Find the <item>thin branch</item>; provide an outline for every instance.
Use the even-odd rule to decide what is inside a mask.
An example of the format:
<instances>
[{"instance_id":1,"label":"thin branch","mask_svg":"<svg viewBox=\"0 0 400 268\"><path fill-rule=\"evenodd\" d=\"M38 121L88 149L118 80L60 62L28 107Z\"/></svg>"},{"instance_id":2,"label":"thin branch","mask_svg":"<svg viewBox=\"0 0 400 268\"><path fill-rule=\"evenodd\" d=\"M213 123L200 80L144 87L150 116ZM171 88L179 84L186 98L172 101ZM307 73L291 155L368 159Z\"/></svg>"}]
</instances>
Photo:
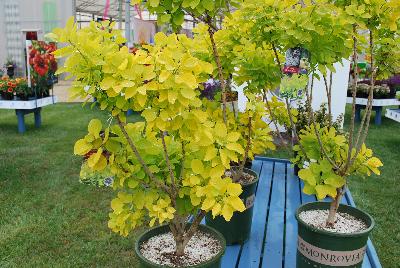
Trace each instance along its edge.
<instances>
[{"instance_id":1,"label":"thin branch","mask_svg":"<svg viewBox=\"0 0 400 268\"><path fill-rule=\"evenodd\" d=\"M181 146L182 154L181 165L181 169L179 177L179 181L183 181L182 180L184 174L184 170L185 156L185 150L184 143L182 140Z\"/></svg>"},{"instance_id":2,"label":"thin branch","mask_svg":"<svg viewBox=\"0 0 400 268\"><path fill-rule=\"evenodd\" d=\"M226 87L225 80L223 74L222 66L220 58L215 41L214 36L214 32L212 28L211 18L208 15L208 19L209 18L207 23L208 27L208 31L212 46L213 53L217 66L219 79L220 81L222 94L223 110L223 119L225 123L226 124L227 124L226 103Z\"/></svg>"},{"instance_id":3,"label":"thin branch","mask_svg":"<svg viewBox=\"0 0 400 268\"><path fill-rule=\"evenodd\" d=\"M363 126L360 126L360 127L357 138L356 145L356 152L355 154L351 160L349 166L351 166L354 162L362 147L366 139L368 133L370 122L372 107L373 95L373 91L375 80L374 82L376 72L373 62L374 61L373 52L374 45L373 34L371 30L370 31L370 63L372 72L371 75L371 84L369 90L368 100L366 108L366 112L364 116L363 121L366 120L365 128L366 129L362 130Z\"/></svg>"},{"instance_id":4,"label":"thin branch","mask_svg":"<svg viewBox=\"0 0 400 268\"><path fill-rule=\"evenodd\" d=\"M291 108L290 103L288 99L289 98L285 98L287 111L288 112L291 125L292 130L294 137L296 140L300 140L297 131L296 126L293 119L293 115L291 113ZM309 160L309 159L303 146L300 142L298 144L305 158Z\"/></svg>"},{"instance_id":5,"label":"thin branch","mask_svg":"<svg viewBox=\"0 0 400 268\"><path fill-rule=\"evenodd\" d=\"M117 118L118 122L118 124L126 139L127 140L130 147L134 153L139 162L143 168L145 172L149 177L152 182L156 184L159 188L163 189L166 192L171 195L171 191L169 187L159 181L149 169L148 167L139 153L136 146L134 144L132 140L128 134L125 129L124 124L119 118Z\"/></svg>"},{"instance_id":6,"label":"thin branch","mask_svg":"<svg viewBox=\"0 0 400 268\"><path fill-rule=\"evenodd\" d=\"M172 167L170 162L168 153L167 148L165 141L165 133L164 131L160 131L161 133L161 138L163 146L164 154L169 171L171 180L172 187L176 190L175 178L173 172Z\"/></svg>"},{"instance_id":7,"label":"thin branch","mask_svg":"<svg viewBox=\"0 0 400 268\"><path fill-rule=\"evenodd\" d=\"M357 48L358 42L356 34L357 29L356 25L353 25L353 61L354 75L352 85L352 107L351 120L349 134L349 145L346 162L343 169L340 173L343 176L347 171L350 166L351 158L351 153L353 149L354 143L354 134L355 122L356 100L356 90L358 81L358 73L357 69L358 61Z\"/></svg>"},{"instance_id":8,"label":"thin branch","mask_svg":"<svg viewBox=\"0 0 400 268\"><path fill-rule=\"evenodd\" d=\"M281 67L281 62L280 62L276 47L275 47L274 43L272 43L272 47L274 52L277 63L279 67L280 69Z\"/></svg>"},{"instance_id":9,"label":"thin branch","mask_svg":"<svg viewBox=\"0 0 400 268\"><path fill-rule=\"evenodd\" d=\"M338 169L338 167L334 161L329 157L322 142L320 134L317 128L316 122L315 120L314 113L312 110L310 99L310 95L307 93L306 93L308 101L309 99L308 106L309 104L308 111L309 109L309 114L314 130L319 145L322 153L323 155L336 170ZM314 85L313 80L314 82L314 77L312 77L311 87L312 89Z\"/></svg>"},{"instance_id":10,"label":"thin branch","mask_svg":"<svg viewBox=\"0 0 400 268\"><path fill-rule=\"evenodd\" d=\"M191 224L190 228L189 229L186 233L185 236L185 244L189 241L191 237L195 234L200 223L206 214L207 213L203 210L200 210L200 211L196 216Z\"/></svg>"},{"instance_id":11,"label":"thin branch","mask_svg":"<svg viewBox=\"0 0 400 268\"><path fill-rule=\"evenodd\" d=\"M268 101L265 90L263 90L263 97L266 104L267 109L271 118L271 122L273 123L276 130L277 130L278 136L285 148L290 151L290 150L283 138L279 130L277 120L275 116L272 112L272 110Z\"/></svg>"},{"instance_id":12,"label":"thin branch","mask_svg":"<svg viewBox=\"0 0 400 268\"><path fill-rule=\"evenodd\" d=\"M248 133L247 142L245 150L245 154L241 164L240 165L239 170L235 177L235 182L238 182L242 176L245 164L248 157L248 153L250 149L251 144L252 124L252 117L249 117L247 126L248 128Z\"/></svg>"}]
</instances>

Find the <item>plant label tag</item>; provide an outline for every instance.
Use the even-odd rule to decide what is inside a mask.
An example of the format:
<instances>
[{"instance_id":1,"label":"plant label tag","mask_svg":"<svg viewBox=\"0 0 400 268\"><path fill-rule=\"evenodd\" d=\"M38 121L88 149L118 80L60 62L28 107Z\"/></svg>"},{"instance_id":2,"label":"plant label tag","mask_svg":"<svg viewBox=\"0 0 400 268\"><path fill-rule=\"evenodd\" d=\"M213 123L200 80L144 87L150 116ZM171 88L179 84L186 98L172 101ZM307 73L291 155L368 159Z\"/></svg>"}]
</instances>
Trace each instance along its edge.
<instances>
[{"instance_id":1,"label":"plant label tag","mask_svg":"<svg viewBox=\"0 0 400 268\"><path fill-rule=\"evenodd\" d=\"M300 237L298 237L298 251L305 257L310 260L319 264L327 265L335 267L346 267L358 264L363 261L364 256L366 249L366 245L362 248L356 250L350 251L335 251L319 248L305 241Z\"/></svg>"}]
</instances>

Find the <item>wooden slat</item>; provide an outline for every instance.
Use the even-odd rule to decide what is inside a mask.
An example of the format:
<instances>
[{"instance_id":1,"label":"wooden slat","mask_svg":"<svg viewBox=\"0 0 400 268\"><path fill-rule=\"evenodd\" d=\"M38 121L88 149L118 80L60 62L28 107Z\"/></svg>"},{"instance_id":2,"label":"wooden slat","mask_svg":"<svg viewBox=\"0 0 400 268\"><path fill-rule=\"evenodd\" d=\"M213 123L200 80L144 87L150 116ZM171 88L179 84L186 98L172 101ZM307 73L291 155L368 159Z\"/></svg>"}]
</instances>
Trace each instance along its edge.
<instances>
[{"instance_id":1,"label":"wooden slat","mask_svg":"<svg viewBox=\"0 0 400 268\"><path fill-rule=\"evenodd\" d=\"M264 246L264 252L263 256L262 267L272 267L277 268L282 267L283 259L283 253L284 221L285 197L285 188L286 164L276 162L275 165L273 177L272 189L267 226L267 231Z\"/></svg>"},{"instance_id":2,"label":"wooden slat","mask_svg":"<svg viewBox=\"0 0 400 268\"><path fill-rule=\"evenodd\" d=\"M244 268L258 268L259 266L263 240L264 240L264 232L266 224L267 210L268 202L270 194L271 184L272 180L273 162L263 162L260 175L260 179L256 196L253 213L253 218L251 231L249 240L243 246L239 264L239 267ZM228 265L226 268L230 268Z\"/></svg>"},{"instance_id":3,"label":"wooden slat","mask_svg":"<svg viewBox=\"0 0 400 268\"><path fill-rule=\"evenodd\" d=\"M368 259L365 256L363 266L362 268L364 268L364 263L369 261L370 265L369 267L376 268L382 268L382 266L379 259L375 248L373 245L371 240L369 239L368 238L367 247L367 251L366 251ZM355 203L351 194L349 190L347 190L345 194L345 197L349 205L356 207Z\"/></svg>"},{"instance_id":4,"label":"wooden slat","mask_svg":"<svg viewBox=\"0 0 400 268\"><path fill-rule=\"evenodd\" d=\"M242 245L230 245L232 246L227 246L224 256L222 257L221 264L222 265L221 267L225 268L232 267L232 268L236 266L239 257L241 246Z\"/></svg>"},{"instance_id":5,"label":"wooden slat","mask_svg":"<svg viewBox=\"0 0 400 268\"><path fill-rule=\"evenodd\" d=\"M255 156L255 159L258 160L259 160L267 162L284 163L290 163L290 161L286 159L281 159L268 157L260 156Z\"/></svg>"},{"instance_id":6,"label":"wooden slat","mask_svg":"<svg viewBox=\"0 0 400 268\"><path fill-rule=\"evenodd\" d=\"M240 252L242 246L238 245L231 245L233 246L228 246L224 255L221 263L223 268L224 267L235 267L238 261ZM263 163L263 161L258 160L254 160L252 163L252 169L259 177ZM272 162L270 165L272 166ZM272 169L271 167L271 171L272 173Z\"/></svg>"},{"instance_id":7,"label":"wooden slat","mask_svg":"<svg viewBox=\"0 0 400 268\"><path fill-rule=\"evenodd\" d=\"M284 268L292 268L296 267L297 242L298 230L297 221L295 217L296 209L300 206L301 202L299 184L299 178L293 174L293 169L288 163L287 168L286 191L286 215L285 220L286 224L285 237L285 251Z\"/></svg>"},{"instance_id":8,"label":"wooden slat","mask_svg":"<svg viewBox=\"0 0 400 268\"><path fill-rule=\"evenodd\" d=\"M260 177L261 168L262 168L263 161L258 160L254 160L252 163L252 167L251 169Z\"/></svg>"},{"instance_id":9,"label":"wooden slat","mask_svg":"<svg viewBox=\"0 0 400 268\"><path fill-rule=\"evenodd\" d=\"M372 267L368 257L366 256L365 256L362 264L362 268L370 268ZM341 204L350 205L351 205L348 201L348 199L345 194L341 200ZM348 190L345 191L348 192Z\"/></svg>"}]
</instances>

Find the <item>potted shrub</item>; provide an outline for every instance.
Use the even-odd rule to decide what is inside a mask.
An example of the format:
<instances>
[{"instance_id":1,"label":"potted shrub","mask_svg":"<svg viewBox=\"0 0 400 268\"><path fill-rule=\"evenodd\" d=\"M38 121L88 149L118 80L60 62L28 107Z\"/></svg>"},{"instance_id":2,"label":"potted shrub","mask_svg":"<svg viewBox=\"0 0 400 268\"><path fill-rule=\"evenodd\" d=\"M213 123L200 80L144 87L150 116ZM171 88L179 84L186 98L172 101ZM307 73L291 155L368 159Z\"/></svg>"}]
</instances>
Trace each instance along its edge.
<instances>
[{"instance_id":1,"label":"potted shrub","mask_svg":"<svg viewBox=\"0 0 400 268\"><path fill-rule=\"evenodd\" d=\"M188 5L185 1L176 1L172 7L167 3L160 2L156 3L145 2L146 8L152 12L157 13L159 20L164 23L168 21L176 28L180 28L184 18L183 14L190 14L200 24L193 30L195 34L194 41L191 51L200 58L216 66L213 76L219 79L213 86L206 84L207 90L204 95L211 99L209 91L220 90L220 94L212 94L213 99L222 101L222 111L221 118L225 125L219 125L221 135L240 141L241 147L228 144L227 153L221 153L227 173L233 177L233 181L241 183L244 189L240 197L247 205L246 211L241 213L235 213L228 223L225 217L218 217L213 211L206 215L207 225L211 225L224 234L228 244L244 242L249 236L252 218L252 211L255 190L258 180L257 174L249 169L245 169L245 165L250 168L255 153L263 153L266 148L274 148L269 127L262 119L265 114L265 107L262 102L249 94L247 95L250 100L244 113L239 112L237 103L238 97L237 92L231 90L231 85L234 80L241 84L242 80L237 80L235 68L237 64L233 48L235 44L229 40L230 32L223 29L221 22L226 14L231 12L232 8L239 6L240 1L216 1L205 4L200 1ZM218 110L218 103L214 103L210 113ZM229 159L235 167L230 169ZM136 4L142 1L132 1Z\"/></svg>"},{"instance_id":2,"label":"potted shrub","mask_svg":"<svg viewBox=\"0 0 400 268\"><path fill-rule=\"evenodd\" d=\"M11 59L13 58L8 58L5 64L4 65L5 69L6 67L6 72L9 78L13 78L14 76L14 74L16 66L15 62Z\"/></svg>"},{"instance_id":3,"label":"potted shrub","mask_svg":"<svg viewBox=\"0 0 400 268\"><path fill-rule=\"evenodd\" d=\"M245 207L239 196L242 192L241 186L225 175L225 170L234 156L221 154L219 150L231 152L224 143L218 144L221 139L219 126L224 125L219 116L208 113L205 102L199 98L198 86L207 80L213 69L212 65L193 56L188 49L194 42L183 35L172 34L168 37L161 33L156 34L154 46L147 45L131 54L126 47L119 48L125 40L107 21L100 25L91 22L90 27L78 30L71 17L64 29L56 29L51 37L60 42L67 42L66 46L53 53L56 57L67 56L65 67L58 72L68 72L76 78L71 94L85 97L94 96L102 109L110 112L116 123L104 128L104 136L99 134L103 127L99 120L92 120L88 126L88 134L76 142L74 152L79 155L85 155L90 151L95 150L86 161L92 170L103 170L108 166L114 177L113 187L118 193L111 203L113 211L110 215L109 228L125 236L133 229L146 223L148 218L150 226L162 224L149 230L140 236L135 246L135 251L143 267L192 267L218 267L225 248L225 240L216 230L199 224L209 210L215 215L222 215L228 221L235 211L244 211ZM126 123L125 113L129 108L141 112L144 122ZM237 148L242 145L234 141L231 145ZM217 152L211 159L207 152ZM202 246L202 254L195 250ZM218 108L215 113L223 114Z\"/></svg>"},{"instance_id":4,"label":"potted shrub","mask_svg":"<svg viewBox=\"0 0 400 268\"><path fill-rule=\"evenodd\" d=\"M238 183L242 186L243 191L239 197L245 205L245 211L239 213L235 212L229 221L222 217L210 212L206 215L206 224L214 228L223 234L228 245L235 244L243 244L249 237L251 228L255 195L258 179L258 174L251 170L251 167L246 167L246 163L251 163L255 155L263 153L268 149L276 149L268 125L263 119L266 114L265 104L260 99L253 95L248 94L248 101L245 111L236 114L228 109L227 114L227 125L222 124L219 126L221 138L227 141L226 147L227 147L226 153L221 154L225 159L226 175L232 178L233 182ZM232 155L230 166L227 158L225 155ZM233 142L237 142L240 146L234 144ZM222 114L219 114L222 120ZM218 103L213 104L218 106Z\"/></svg>"},{"instance_id":5,"label":"potted shrub","mask_svg":"<svg viewBox=\"0 0 400 268\"><path fill-rule=\"evenodd\" d=\"M337 130L340 131L342 127L343 121L343 115L339 116L335 121L328 112L327 104L323 102L318 110L314 110L314 115L315 121L321 128L331 126ZM304 103L300 103L297 109L296 119L294 123L297 131L301 132L302 130L306 130L311 124L311 119L309 115L309 104L308 100L305 100ZM300 168L297 164L294 164L294 173L297 177ZM298 154L296 150L294 150L294 159L296 159ZM290 126L290 121L287 127L291 133ZM294 145L298 145L298 139L294 144Z\"/></svg>"}]
</instances>

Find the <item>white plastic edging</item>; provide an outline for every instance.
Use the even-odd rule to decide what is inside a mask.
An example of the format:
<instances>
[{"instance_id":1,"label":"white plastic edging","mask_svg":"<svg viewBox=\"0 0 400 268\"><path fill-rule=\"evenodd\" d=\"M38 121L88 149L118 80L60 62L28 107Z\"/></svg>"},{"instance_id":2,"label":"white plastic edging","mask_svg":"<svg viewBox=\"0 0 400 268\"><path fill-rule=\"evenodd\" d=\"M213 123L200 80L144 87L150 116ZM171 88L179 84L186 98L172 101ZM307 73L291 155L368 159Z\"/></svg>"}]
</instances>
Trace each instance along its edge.
<instances>
[{"instance_id":1,"label":"white plastic edging","mask_svg":"<svg viewBox=\"0 0 400 268\"><path fill-rule=\"evenodd\" d=\"M373 99L372 104L374 106L385 106L400 105L400 101L396 99ZM356 104L361 105L367 105L368 99L366 98L356 98ZM346 103L351 104L353 100L352 101L352 97L347 97Z\"/></svg>"},{"instance_id":2,"label":"white plastic edging","mask_svg":"<svg viewBox=\"0 0 400 268\"><path fill-rule=\"evenodd\" d=\"M386 115L384 115L388 118L400 123L400 109L386 109Z\"/></svg>"},{"instance_id":3,"label":"white plastic edging","mask_svg":"<svg viewBox=\"0 0 400 268\"><path fill-rule=\"evenodd\" d=\"M55 96L48 96L50 97L41 98L41 99L25 101L15 100L0 100L0 109L32 109L41 107L57 103L57 97Z\"/></svg>"}]
</instances>

